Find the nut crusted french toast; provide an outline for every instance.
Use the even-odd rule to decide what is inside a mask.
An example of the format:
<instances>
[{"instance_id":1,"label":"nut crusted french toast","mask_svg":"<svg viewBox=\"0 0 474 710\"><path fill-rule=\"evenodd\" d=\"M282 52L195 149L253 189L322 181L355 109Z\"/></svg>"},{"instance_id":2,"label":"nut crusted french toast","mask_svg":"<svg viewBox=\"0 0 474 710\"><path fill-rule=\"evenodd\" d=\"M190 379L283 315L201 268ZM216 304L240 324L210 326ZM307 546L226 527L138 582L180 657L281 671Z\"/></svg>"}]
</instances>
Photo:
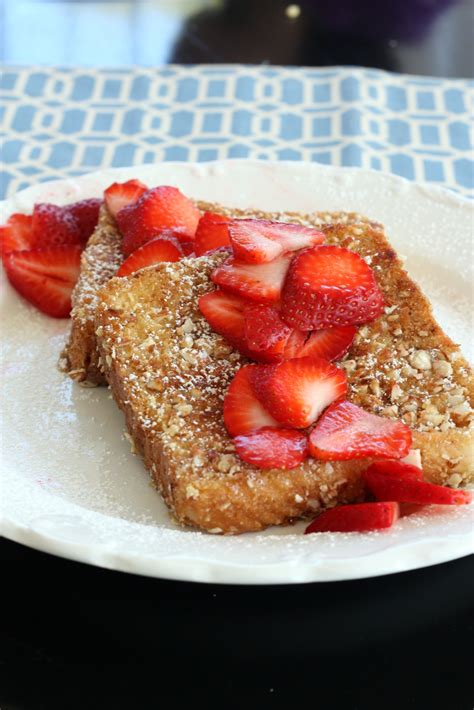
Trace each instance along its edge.
<instances>
[{"instance_id":1,"label":"nut crusted french toast","mask_svg":"<svg viewBox=\"0 0 474 710\"><path fill-rule=\"evenodd\" d=\"M311 458L292 470L256 468L240 459L225 427L222 412L225 393L236 372L247 360L210 327L198 308L198 297L214 288L209 275L227 256L216 254L150 267L127 278L111 278L97 295L93 316L101 368L124 415L131 435L168 507L179 522L217 533L240 533L285 523L336 503L356 501L365 495L360 475L372 460L322 461ZM474 394L472 371L458 348L435 323L430 304L406 273L380 226L345 216L345 223L331 224L331 218L285 215L286 220L323 225L327 243L344 247L361 255L371 266L386 303L383 315L360 329L349 351L337 365L345 370L348 382L348 399L371 413L405 422L413 432L413 447L420 450L426 480L455 486L474 480L472 409Z\"/></svg>"},{"instance_id":2,"label":"nut crusted french toast","mask_svg":"<svg viewBox=\"0 0 474 710\"><path fill-rule=\"evenodd\" d=\"M99 221L82 254L79 277L72 294L71 329L67 345L62 354L61 366L69 375L73 379L84 385L94 385L107 384L99 366L94 324L95 313L98 302L98 292L116 273L124 257L122 251L122 238L115 221L104 203L100 211ZM220 205L200 201L195 203L199 210L237 218L247 217L288 221L322 227L329 224L367 222L366 219L355 213L333 213L317 212L307 215L292 213L265 213L259 210L227 208Z\"/></svg>"}]
</instances>

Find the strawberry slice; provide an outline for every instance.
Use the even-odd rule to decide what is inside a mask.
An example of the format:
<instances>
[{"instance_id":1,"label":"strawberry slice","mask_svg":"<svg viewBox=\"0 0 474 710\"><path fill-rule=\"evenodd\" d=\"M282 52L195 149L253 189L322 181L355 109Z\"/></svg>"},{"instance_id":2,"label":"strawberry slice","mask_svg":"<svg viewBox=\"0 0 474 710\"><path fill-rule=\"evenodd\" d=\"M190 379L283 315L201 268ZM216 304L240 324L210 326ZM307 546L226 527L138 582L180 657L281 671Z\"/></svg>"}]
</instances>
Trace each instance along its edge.
<instances>
[{"instance_id":1,"label":"strawberry slice","mask_svg":"<svg viewBox=\"0 0 474 710\"><path fill-rule=\"evenodd\" d=\"M104 201L111 215L116 218L119 211L127 206L135 203L139 198L143 194L148 190L147 186L137 179L132 179L124 183L112 183L104 192Z\"/></svg>"},{"instance_id":2,"label":"strawberry slice","mask_svg":"<svg viewBox=\"0 0 474 710\"><path fill-rule=\"evenodd\" d=\"M64 207L65 211L72 215L77 220L81 235L81 241L85 244L95 229L99 218L99 212L102 202L100 199L92 198L79 201L71 204Z\"/></svg>"},{"instance_id":3,"label":"strawberry slice","mask_svg":"<svg viewBox=\"0 0 474 710\"><path fill-rule=\"evenodd\" d=\"M235 258L250 263L263 263L271 261L285 253L320 244L324 241L325 235L316 229L300 225L266 220L249 219L231 220L227 226Z\"/></svg>"},{"instance_id":4,"label":"strawberry slice","mask_svg":"<svg viewBox=\"0 0 474 710\"><path fill-rule=\"evenodd\" d=\"M282 358L266 350L257 351L251 348L245 337L245 321L244 312L252 303L238 296L221 290L217 290L199 297L199 308L213 330L223 336L235 348L248 358L265 363L278 361Z\"/></svg>"},{"instance_id":5,"label":"strawberry slice","mask_svg":"<svg viewBox=\"0 0 474 710\"><path fill-rule=\"evenodd\" d=\"M331 361L340 359L349 349L357 332L357 328L353 326L339 326L315 331L311 333L295 351L294 346L294 342L289 344L289 350L285 351L285 355L291 357L319 357ZM304 333L304 331L295 331L293 332Z\"/></svg>"},{"instance_id":6,"label":"strawberry slice","mask_svg":"<svg viewBox=\"0 0 474 710\"><path fill-rule=\"evenodd\" d=\"M233 295L219 290L202 295L199 299L198 304L200 310L214 331L226 338L231 345L241 351L247 349L246 346L244 332L244 310L247 302L238 296Z\"/></svg>"},{"instance_id":7,"label":"strawberry slice","mask_svg":"<svg viewBox=\"0 0 474 710\"><path fill-rule=\"evenodd\" d=\"M279 427L278 422L269 414L256 397L252 387L251 380L252 374L261 366L255 365L246 365L238 370L228 388L224 401L224 423L230 435L235 436L252 433L264 427Z\"/></svg>"},{"instance_id":8,"label":"strawberry slice","mask_svg":"<svg viewBox=\"0 0 474 710\"><path fill-rule=\"evenodd\" d=\"M215 269L211 276L212 281L231 292L258 302L266 302L273 303L279 301L283 283L291 261L291 256L284 255L268 263L262 264L250 264L231 258Z\"/></svg>"},{"instance_id":9,"label":"strawberry slice","mask_svg":"<svg viewBox=\"0 0 474 710\"><path fill-rule=\"evenodd\" d=\"M418 480L411 476L399 476L383 472L371 465L363 474L363 478L368 487L377 499L384 501L389 499L402 503L411 503L427 505L431 504L454 505L464 505L472 502L472 493L466 490L458 490Z\"/></svg>"},{"instance_id":10,"label":"strawberry slice","mask_svg":"<svg viewBox=\"0 0 474 710\"><path fill-rule=\"evenodd\" d=\"M228 218L216 213L205 212L199 221L195 235L195 252L197 257L220 248L230 246L230 242L228 230Z\"/></svg>"},{"instance_id":11,"label":"strawberry slice","mask_svg":"<svg viewBox=\"0 0 474 710\"><path fill-rule=\"evenodd\" d=\"M384 461L378 461L371 465L368 470L386 475L391 475L402 478L406 478L406 477L417 480L423 480L423 473L422 469L416 466L395 460L386 460Z\"/></svg>"},{"instance_id":12,"label":"strawberry slice","mask_svg":"<svg viewBox=\"0 0 474 710\"><path fill-rule=\"evenodd\" d=\"M355 504L339 506L322 512L305 530L305 534L324 532L365 532L373 530L390 528L399 517L400 513L398 503L393 502Z\"/></svg>"},{"instance_id":13,"label":"strawberry slice","mask_svg":"<svg viewBox=\"0 0 474 710\"><path fill-rule=\"evenodd\" d=\"M244 327L245 339L250 349L254 351L266 353L267 356L275 356L276 359L282 359L284 355L285 349L293 329L286 325L280 318L279 310L273 306L266 304L249 303L245 308L244 313L244 319L245 323ZM300 331L303 342L304 342L304 334Z\"/></svg>"},{"instance_id":14,"label":"strawberry slice","mask_svg":"<svg viewBox=\"0 0 474 710\"><path fill-rule=\"evenodd\" d=\"M81 228L75 216L69 212L67 208L47 203L37 203L34 207L32 218L32 248L45 248L64 245L82 244Z\"/></svg>"},{"instance_id":15,"label":"strawberry slice","mask_svg":"<svg viewBox=\"0 0 474 710\"><path fill-rule=\"evenodd\" d=\"M297 428L305 428L314 422L328 405L346 395L347 385L345 373L327 361L316 358L299 358L272 365L262 365L252 373L252 386L258 398L273 417L286 426Z\"/></svg>"},{"instance_id":16,"label":"strawberry slice","mask_svg":"<svg viewBox=\"0 0 474 710\"><path fill-rule=\"evenodd\" d=\"M36 249L10 252L4 256L4 264L9 281L22 296L44 313L57 318L64 318L69 315L71 307L71 293L79 274L81 249L81 245L64 245L40 249Z\"/></svg>"},{"instance_id":17,"label":"strawberry slice","mask_svg":"<svg viewBox=\"0 0 474 710\"><path fill-rule=\"evenodd\" d=\"M133 251L154 237L159 236L163 230L173 230L180 231L187 241L192 241L200 218L200 212L189 199L182 194L177 188L169 186L162 186L148 190L135 203L121 209L117 215L117 222L123 237L123 252L126 257Z\"/></svg>"},{"instance_id":18,"label":"strawberry slice","mask_svg":"<svg viewBox=\"0 0 474 710\"><path fill-rule=\"evenodd\" d=\"M183 256L183 251L178 240L171 237L167 238L159 237L148 242L133 252L122 264L117 272L117 276L126 276L131 274L140 269L157 264L161 262L175 262L180 260Z\"/></svg>"},{"instance_id":19,"label":"strawberry slice","mask_svg":"<svg viewBox=\"0 0 474 710\"><path fill-rule=\"evenodd\" d=\"M292 469L301 464L308 457L308 444L306 435L292 429L283 429L263 428L256 432L237 436L233 439L237 453L242 460L257 467L264 469Z\"/></svg>"},{"instance_id":20,"label":"strawberry slice","mask_svg":"<svg viewBox=\"0 0 474 710\"><path fill-rule=\"evenodd\" d=\"M7 253L12 251L25 250L30 249L32 245L32 216L19 213L15 213L9 217L6 224L0 226L0 252L2 256Z\"/></svg>"},{"instance_id":21,"label":"strawberry slice","mask_svg":"<svg viewBox=\"0 0 474 710\"><path fill-rule=\"evenodd\" d=\"M305 330L316 330L336 326L364 324L374 319L382 313L384 302L371 269L359 255L341 247L322 245L303 251L294 258L285 281L282 296L282 318L291 326Z\"/></svg>"},{"instance_id":22,"label":"strawberry slice","mask_svg":"<svg viewBox=\"0 0 474 710\"><path fill-rule=\"evenodd\" d=\"M372 456L383 458L401 458L406 456L411 446L412 438L410 429L402 422L383 418L370 413L347 401L334 404L328 408L311 433L310 438L310 454L316 458L327 460L345 460Z\"/></svg>"}]
</instances>

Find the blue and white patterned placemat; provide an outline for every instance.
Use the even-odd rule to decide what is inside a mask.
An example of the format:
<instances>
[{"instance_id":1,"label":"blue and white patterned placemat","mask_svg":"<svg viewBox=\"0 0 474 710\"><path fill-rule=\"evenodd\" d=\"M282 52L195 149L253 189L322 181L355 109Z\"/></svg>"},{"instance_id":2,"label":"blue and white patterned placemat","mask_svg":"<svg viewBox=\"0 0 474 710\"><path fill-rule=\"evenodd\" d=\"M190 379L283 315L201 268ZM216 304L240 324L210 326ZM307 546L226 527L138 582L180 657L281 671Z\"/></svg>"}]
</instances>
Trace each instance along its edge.
<instances>
[{"instance_id":1,"label":"blue and white patterned placemat","mask_svg":"<svg viewBox=\"0 0 474 710\"><path fill-rule=\"evenodd\" d=\"M196 161L241 157L281 160L306 160L335 165L358 166L384 170L415 180L435 183L472 197L474 193L474 167L471 122L474 94L473 81L423 78L355 68L331 68L325 69L204 65L192 67L170 65L165 67L108 70L57 68L6 67L1 78L3 138L1 193L3 197L38 181L73 176L96 169L171 160Z\"/></svg>"}]
</instances>

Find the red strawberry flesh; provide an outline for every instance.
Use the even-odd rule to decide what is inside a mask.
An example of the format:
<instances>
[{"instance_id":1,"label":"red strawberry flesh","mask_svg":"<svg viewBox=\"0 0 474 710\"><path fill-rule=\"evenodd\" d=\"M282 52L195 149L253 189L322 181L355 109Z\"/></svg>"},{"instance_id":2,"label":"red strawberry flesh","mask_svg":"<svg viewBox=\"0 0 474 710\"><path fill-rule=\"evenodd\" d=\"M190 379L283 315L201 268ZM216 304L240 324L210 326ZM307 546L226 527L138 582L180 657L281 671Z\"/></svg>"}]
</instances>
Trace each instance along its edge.
<instances>
[{"instance_id":1,"label":"red strawberry flesh","mask_svg":"<svg viewBox=\"0 0 474 710\"><path fill-rule=\"evenodd\" d=\"M250 264L231 258L215 269L211 276L212 281L227 290L252 300L263 303L275 303L279 301L284 280L291 260L291 256L282 256L269 263L259 264Z\"/></svg>"},{"instance_id":2,"label":"red strawberry flesh","mask_svg":"<svg viewBox=\"0 0 474 710\"><path fill-rule=\"evenodd\" d=\"M330 327L367 323L380 315L383 309L383 298L375 280L372 270L359 255L342 247L322 245L302 251L294 258L287 275L282 294L282 318L291 326L305 330L315 330Z\"/></svg>"},{"instance_id":3,"label":"red strawberry flesh","mask_svg":"<svg viewBox=\"0 0 474 710\"><path fill-rule=\"evenodd\" d=\"M99 213L102 202L100 199L91 198L79 201L66 206L64 209L77 220L81 236L81 241L85 244L95 229L99 218Z\"/></svg>"},{"instance_id":4,"label":"red strawberry flesh","mask_svg":"<svg viewBox=\"0 0 474 710\"><path fill-rule=\"evenodd\" d=\"M357 329L355 326L339 326L315 331L310 333L293 357L319 357L331 361L339 359L348 351L354 339Z\"/></svg>"},{"instance_id":5,"label":"red strawberry flesh","mask_svg":"<svg viewBox=\"0 0 474 710\"><path fill-rule=\"evenodd\" d=\"M391 527L398 518L400 513L398 503L392 501L380 503L365 503L339 506L322 512L305 530L306 534L322 532L367 532L373 530L385 529Z\"/></svg>"},{"instance_id":6,"label":"red strawberry flesh","mask_svg":"<svg viewBox=\"0 0 474 710\"><path fill-rule=\"evenodd\" d=\"M82 240L81 229L78 221L74 215L69 212L66 208L47 203L37 203L34 207L32 218L32 235L31 244L32 248L45 248L64 245L82 244Z\"/></svg>"},{"instance_id":7,"label":"red strawberry flesh","mask_svg":"<svg viewBox=\"0 0 474 710\"><path fill-rule=\"evenodd\" d=\"M371 465L368 470L386 475L391 475L403 478L407 477L416 479L417 480L423 480L423 471L416 466L396 460L385 460L381 461L378 461Z\"/></svg>"},{"instance_id":8,"label":"red strawberry flesh","mask_svg":"<svg viewBox=\"0 0 474 710\"><path fill-rule=\"evenodd\" d=\"M148 190L147 186L138 180L132 179L123 183L114 183L107 188L104 192L104 200L110 214L116 219L119 211L125 207L135 203L139 198L143 194Z\"/></svg>"},{"instance_id":9,"label":"red strawberry flesh","mask_svg":"<svg viewBox=\"0 0 474 710\"><path fill-rule=\"evenodd\" d=\"M177 188L169 186L160 186L147 191L133 204L123 208L117 215L117 222L123 237L123 252L126 257L133 251L165 230L177 230L181 232L186 241L193 240L200 217L200 213L191 201L180 192Z\"/></svg>"},{"instance_id":10,"label":"red strawberry flesh","mask_svg":"<svg viewBox=\"0 0 474 710\"><path fill-rule=\"evenodd\" d=\"M183 257L183 251L178 240L171 237L165 238L160 237L148 242L138 249L133 252L122 264L117 272L117 276L126 276L140 269L163 262L175 262L179 260Z\"/></svg>"},{"instance_id":11,"label":"red strawberry flesh","mask_svg":"<svg viewBox=\"0 0 474 710\"><path fill-rule=\"evenodd\" d=\"M305 428L314 422L328 405L346 395L347 383L344 372L325 360L316 358L299 358L272 365L261 365L252 375L252 385L258 398L273 417L286 427Z\"/></svg>"},{"instance_id":12,"label":"red strawberry flesh","mask_svg":"<svg viewBox=\"0 0 474 710\"><path fill-rule=\"evenodd\" d=\"M392 475L378 471L371 466L363 473L363 478L368 487L378 500L386 501L390 499L402 503L454 505L464 505L472 502L472 493L466 490L453 489L418 480L413 477Z\"/></svg>"},{"instance_id":13,"label":"red strawberry flesh","mask_svg":"<svg viewBox=\"0 0 474 710\"><path fill-rule=\"evenodd\" d=\"M216 213L206 212L200 219L196 231L194 240L195 246L195 252L198 257L220 248L230 246L230 242L227 224L229 219Z\"/></svg>"},{"instance_id":14,"label":"red strawberry flesh","mask_svg":"<svg viewBox=\"0 0 474 710\"><path fill-rule=\"evenodd\" d=\"M391 458L402 458L406 456L411 446L412 438L410 430L404 423L380 417L370 413L347 401L343 401L330 406L317 423L310 435L310 454L316 458L326 460L345 460L368 457Z\"/></svg>"},{"instance_id":15,"label":"red strawberry flesh","mask_svg":"<svg viewBox=\"0 0 474 710\"><path fill-rule=\"evenodd\" d=\"M230 239L235 257L240 260L250 263L263 263L271 261L285 253L322 243L325 237L323 233L313 228L273 221L252 219L230 220L228 227Z\"/></svg>"},{"instance_id":16,"label":"red strawberry flesh","mask_svg":"<svg viewBox=\"0 0 474 710\"><path fill-rule=\"evenodd\" d=\"M248 345L252 350L259 352L263 352L269 355L279 356L283 357L284 352L289 338L292 333L292 329L283 322L280 317L279 310L273 306L265 304L249 303L244 310L245 330L245 338Z\"/></svg>"},{"instance_id":17,"label":"red strawberry flesh","mask_svg":"<svg viewBox=\"0 0 474 710\"><path fill-rule=\"evenodd\" d=\"M235 436L252 433L264 427L279 427L278 423L266 410L256 397L251 382L251 375L260 365L248 365L239 369L230 384L224 399L224 423L230 435Z\"/></svg>"},{"instance_id":18,"label":"red strawberry flesh","mask_svg":"<svg viewBox=\"0 0 474 710\"><path fill-rule=\"evenodd\" d=\"M6 224L0 226L0 253L3 255L11 251L27 250L31 248L33 239L32 234L32 216L19 213L15 213L10 216Z\"/></svg>"},{"instance_id":19,"label":"red strawberry flesh","mask_svg":"<svg viewBox=\"0 0 474 710\"><path fill-rule=\"evenodd\" d=\"M4 264L9 281L24 298L44 313L57 318L64 318L68 316L71 308L71 293L79 275L81 247L77 245L64 245L41 249L36 249L11 252L5 255Z\"/></svg>"},{"instance_id":20,"label":"red strawberry flesh","mask_svg":"<svg viewBox=\"0 0 474 710\"><path fill-rule=\"evenodd\" d=\"M292 429L284 429L264 428L254 433L236 436L234 440L237 454L245 462L263 469L291 469L301 464L307 457L308 453L307 436Z\"/></svg>"}]
</instances>

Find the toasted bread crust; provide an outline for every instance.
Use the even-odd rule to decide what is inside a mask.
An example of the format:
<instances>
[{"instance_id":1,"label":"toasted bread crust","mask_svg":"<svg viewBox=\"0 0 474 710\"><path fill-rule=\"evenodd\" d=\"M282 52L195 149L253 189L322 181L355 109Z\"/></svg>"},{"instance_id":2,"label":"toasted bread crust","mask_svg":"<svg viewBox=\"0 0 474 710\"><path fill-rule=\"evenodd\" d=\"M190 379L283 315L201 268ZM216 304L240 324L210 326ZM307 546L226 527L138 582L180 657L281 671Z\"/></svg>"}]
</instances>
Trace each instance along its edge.
<instances>
[{"instance_id":1,"label":"toasted bread crust","mask_svg":"<svg viewBox=\"0 0 474 710\"><path fill-rule=\"evenodd\" d=\"M222 401L229 383L245 359L209 328L197 307L198 296L213 288L208 275L225 256L219 254L150 267L126 279L114 278L100 291L95 323L101 362L117 402L124 412L129 430L169 509L180 522L212 532L239 533L285 523L324 507L364 497L360 474L370 460L321 463L311 458L294 470L260 470L240 460L225 429L222 414ZM435 323L429 302L408 276L380 227L366 223L348 223L326 227L327 241L353 249L370 262L386 300L386 314L360 330L351 350L340 364L348 375L350 399L373 413L404 420L413 428L415 446L420 449L426 479L454 485L474 480L472 415L474 393L472 372L456 346Z\"/></svg>"}]
</instances>

